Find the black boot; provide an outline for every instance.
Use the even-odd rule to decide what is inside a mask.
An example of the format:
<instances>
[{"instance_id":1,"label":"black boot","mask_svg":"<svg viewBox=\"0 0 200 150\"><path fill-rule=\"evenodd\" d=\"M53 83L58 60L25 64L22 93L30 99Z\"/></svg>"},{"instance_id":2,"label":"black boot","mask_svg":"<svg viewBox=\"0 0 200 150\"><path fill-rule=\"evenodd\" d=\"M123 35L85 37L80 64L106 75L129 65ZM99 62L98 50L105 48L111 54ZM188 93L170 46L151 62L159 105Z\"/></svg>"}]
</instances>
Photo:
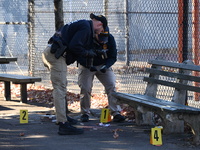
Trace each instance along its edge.
<instances>
[{"instance_id":1,"label":"black boot","mask_svg":"<svg viewBox=\"0 0 200 150\"><path fill-rule=\"evenodd\" d=\"M125 119L125 117L119 114L118 114L114 116L113 121L114 122L123 122Z\"/></svg>"},{"instance_id":2,"label":"black boot","mask_svg":"<svg viewBox=\"0 0 200 150\"><path fill-rule=\"evenodd\" d=\"M59 125L59 129L58 134L61 135L74 135L81 134L85 131L82 129L80 129L75 127L71 125L69 125L71 124L67 122L63 123L60 122Z\"/></svg>"},{"instance_id":3,"label":"black boot","mask_svg":"<svg viewBox=\"0 0 200 150\"><path fill-rule=\"evenodd\" d=\"M72 125L76 125L78 122L78 121L72 118L67 115L67 119L70 124Z\"/></svg>"},{"instance_id":4,"label":"black boot","mask_svg":"<svg viewBox=\"0 0 200 150\"><path fill-rule=\"evenodd\" d=\"M87 114L83 114L81 117L81 121L84 122L88 122L89 120L89 116Z\"/></svg>"}]
</instances>

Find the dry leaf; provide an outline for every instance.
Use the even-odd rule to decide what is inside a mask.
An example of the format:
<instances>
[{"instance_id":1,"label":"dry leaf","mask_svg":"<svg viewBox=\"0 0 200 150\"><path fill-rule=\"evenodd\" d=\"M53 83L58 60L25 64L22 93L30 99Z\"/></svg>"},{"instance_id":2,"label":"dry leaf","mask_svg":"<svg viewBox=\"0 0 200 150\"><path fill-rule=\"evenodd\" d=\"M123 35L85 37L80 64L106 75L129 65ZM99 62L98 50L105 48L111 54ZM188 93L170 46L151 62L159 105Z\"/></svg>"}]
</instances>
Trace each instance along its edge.
<instances>
[{"instance_id":1,"label":"dry leaf","mask_svg":"<svg viewBox=\"0 0 200 150\"><path fill-rule=\"evenodd\" d=\"M25 135L25 133L21 133L18 135L23 136Z\"/></svg>"},{"instance_id":2,"label":"dry leaf","mask_svg":"<svg viewBox=\"0 0 200 150\"><path fill-rule=\"evenodd\" d=\"M28 101L31 102L37 103L44 104L50 107L53 107L54 105L52 93L53 89L47 88L41 85L39 86L34 85L36 84L28 84L27 87L27 93ZM107 95L103 92L105 91L100 91L100 93L98 93L92 94L91 101L91 108L95 109L99 109L108 107L108 102ZM80 94L77 94L67 91L66 96L67 94L67 103L69 110L71 109L73 110L80 111ZM122 111L122 115L127 116L125 117L129 120L134 120L135 118L134 111L132 110L134 109L129 106L125 105L121 105ZM11 93L12 97L15 97L20 98L20 85L18 84L11 84ZM4 94L4 85L2 81L0 84L0 93ZM72 72L74 68L71 68L71 70Z\"/></svg>"},{"instance_id":3,"label":"dry leaf","mask_svg":"<svg viewBox=\"0 0 200 150\"><path fill-rule=\"evenodd\" d=\"M118 131L124 131L121 129L116 129L112 131L114 132L113 136L116 140L119 136L120 135L116 132Z\"/></svg>"}]
</instances>

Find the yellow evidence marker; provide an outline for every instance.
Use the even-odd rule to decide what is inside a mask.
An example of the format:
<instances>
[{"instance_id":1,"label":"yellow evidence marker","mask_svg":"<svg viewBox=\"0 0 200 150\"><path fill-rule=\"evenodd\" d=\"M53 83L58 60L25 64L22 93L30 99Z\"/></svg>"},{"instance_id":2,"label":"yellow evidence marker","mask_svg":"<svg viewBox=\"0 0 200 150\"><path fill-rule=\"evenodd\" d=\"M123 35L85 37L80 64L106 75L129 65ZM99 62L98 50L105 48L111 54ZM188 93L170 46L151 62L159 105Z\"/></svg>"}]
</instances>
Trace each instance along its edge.
<instances>
[{"instance_id":1,"label":"yellow evidence marker","mask_svg":"<svg viewBox=\"0 0 200 150\"><path fill-rule=\"evenodd\" d=\"M104 108L101 110L101 114L100 121L102 123L106 123L111 121L111 119L110 110L108 108Z\"/></svg>"},{"instance_id":2,"label":"yellow evidence marker","mask_svg":"<svg viewBox=\"0 0 200 150\"><path fill-rule=\"evenodd\" d=\"M20 110L20 123L28 123L28 110Z\"/></svg>"},{"instance_id":3,"label":"yellow evidence marker","mask_svg":"<svg viewBox=\"0 0 200 150\"><path fill-rule=\"evenodd\" d=\"M151 128L150 143L151 144L157 146L161 146L162 144L162 135L161 131L163 128L159 126L157 127Z\"/></svg>"}]
</instances>

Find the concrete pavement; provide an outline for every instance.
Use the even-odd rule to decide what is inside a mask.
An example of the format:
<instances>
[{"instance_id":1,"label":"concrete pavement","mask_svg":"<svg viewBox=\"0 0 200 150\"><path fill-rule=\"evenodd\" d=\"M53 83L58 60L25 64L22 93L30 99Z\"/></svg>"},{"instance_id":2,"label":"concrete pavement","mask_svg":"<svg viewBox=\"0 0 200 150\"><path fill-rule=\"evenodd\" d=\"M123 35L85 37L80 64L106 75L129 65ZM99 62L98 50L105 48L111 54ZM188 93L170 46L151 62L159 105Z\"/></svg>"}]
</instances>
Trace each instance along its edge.
<instances>
[{"instance_id":1,"label":"concrete pavement","mask_svg":"<svg viewBox=\"0 0 200 150\"><path fill-rule=\"evenodd\" d=\"M0 150L60 150L58 149L67 150L170 150L199 150L200 146L193 146L187 141L191 139L192 135L186 134L163 135L163 145L159 146L154 146L150 144L150 126L137 126L133 123L110 123L110 126L106 127L99 124L99 115L100 110L95 110L90 122L84 123L78 122L77 127L84 128L84 134L80 135L69 135L61 136L57 134L58 126L53 123L52 120L47 117L44 117L44 115L51 113L52 109L46 107L42 104L40 105L32 103L24 104L17 101L4 101L1 97L0 102ZM29 123L21 124L19 122L19 111L27 108L29 116ZM79 119L80 115L78 112L74 112L69 115L76 119ZM116 133L120 136L117 138L113 137L115 130L120 130Z\"/></svg>"}]
</instances>

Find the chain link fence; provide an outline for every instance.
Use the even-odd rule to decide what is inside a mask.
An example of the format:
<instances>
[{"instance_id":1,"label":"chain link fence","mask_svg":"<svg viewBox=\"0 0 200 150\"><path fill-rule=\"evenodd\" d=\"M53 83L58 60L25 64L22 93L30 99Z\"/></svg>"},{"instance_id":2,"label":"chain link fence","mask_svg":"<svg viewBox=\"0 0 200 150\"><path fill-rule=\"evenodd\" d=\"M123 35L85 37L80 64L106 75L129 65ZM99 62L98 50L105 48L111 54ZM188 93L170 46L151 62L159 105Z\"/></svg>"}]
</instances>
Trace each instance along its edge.
<instances>
[{"instance_id":1,"label":"chain link fence","mask_svg":"<svg viewBox=\"0 0 200 150\"><path fill-rule=\"evenodd\" d=\"M142 81L143 77L148 75L144 73L144 67L149 67L147 63L148 59L154 59L160 57L170 61L179 62L188 59L192 60L195 64L199 65L199 27L199 20L200 0L148 0L150 1L142 0L63 0L64 14L64 19L65 23L81 19L90 19L88 15L92 12L96 14L102 14L107 17L110 30L116 40L118 52L118 60L113 68L117 78L117 90L122 92L133 93L144 93L146 87L146 83ZM42 84L51 87L49 76L49 72L43 65L41 58L41 54L47 44L48 39L55 33L54 0L1 0L0 5L0 29L1 51L1 55L12 56L18 57L18 62L9 64L1 64L0 72L7 73L17 73L36 76L42 78ZM68 66L68 90L75 93L79 93L79 88L77 84L78 75L76 62L75 64ZM172 95L172 89L167 87L158 92L158 97L168 100ZM95 93L104 92L103 87L95 77L93 91ZM194 101L191 92L189 95L190 103L196 107L200 107L199 101Z\"/></svg>"}]
</instances>

